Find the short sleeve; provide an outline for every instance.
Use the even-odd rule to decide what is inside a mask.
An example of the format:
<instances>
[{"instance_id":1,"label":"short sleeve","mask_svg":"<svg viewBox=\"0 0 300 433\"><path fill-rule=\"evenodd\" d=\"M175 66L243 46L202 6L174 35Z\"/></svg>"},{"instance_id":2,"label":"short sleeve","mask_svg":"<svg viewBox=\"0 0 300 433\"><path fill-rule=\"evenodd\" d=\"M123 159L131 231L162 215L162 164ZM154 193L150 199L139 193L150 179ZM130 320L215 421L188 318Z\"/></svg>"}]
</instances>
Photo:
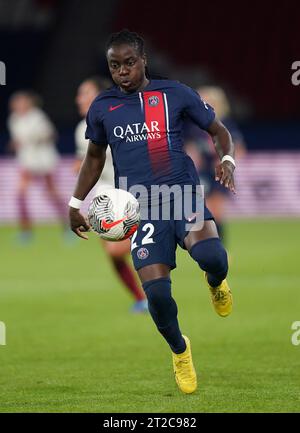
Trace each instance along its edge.
<instances>
[{"instance_id":1,"label":"short sleeve","mask_svg":"<svg viewBox=\"0 0 300 433\"><path fill-rule=\"evenodd\" d=\"M182 98L184 105L184 111L186 115L202 129L207 130L215 118L215 112L213 108L203 100L196 91L187 86L182 84L181 87Z\"/></svg>"},{"instance_id":2,"label":"short sleeve","mask_svg":"<svg viewBox=\"0 0 300 433\"><path fill-rule=\"evenodd\" d=\"M87 126L85 134L85 138L90 140L94 143L100 145L104 147L107 147L107 140L105 132L103 125L103 123L101 120L99 110L96 109L95 104L93 102L87 114L86 121Z\"/></svg>"}]
</instances>

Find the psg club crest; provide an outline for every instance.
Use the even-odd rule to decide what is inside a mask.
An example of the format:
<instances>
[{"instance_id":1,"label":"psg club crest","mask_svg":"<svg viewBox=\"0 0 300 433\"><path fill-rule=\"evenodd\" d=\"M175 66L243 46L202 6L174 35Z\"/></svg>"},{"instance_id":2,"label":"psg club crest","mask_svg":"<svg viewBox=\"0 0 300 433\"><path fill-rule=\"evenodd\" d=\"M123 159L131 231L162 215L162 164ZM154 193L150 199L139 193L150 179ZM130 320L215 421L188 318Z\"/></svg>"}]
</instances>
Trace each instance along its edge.
<instances>
[{"instance_id":1,"label":"psg club crest","mask_svg":"<svg viewBox=\"0 0 300 433\"><path fill-rule=\"evenodd\" d=\"M149 96L148 102L150 106L157 106L159 102L159 98L156 96L151 96L150 98Z\"/></svg>"},{"instance_id":2,"label":"psg club crest","mask_svg":"<svg viewBox=\"0 0 300 433\"><path fill-rule=\"evenodd\" d=\"M142 260L147 258L149 256L149 252L147 248L141 247L143 248L140 248L137 252L137 257Z\"/></svg>"}]
</instances>

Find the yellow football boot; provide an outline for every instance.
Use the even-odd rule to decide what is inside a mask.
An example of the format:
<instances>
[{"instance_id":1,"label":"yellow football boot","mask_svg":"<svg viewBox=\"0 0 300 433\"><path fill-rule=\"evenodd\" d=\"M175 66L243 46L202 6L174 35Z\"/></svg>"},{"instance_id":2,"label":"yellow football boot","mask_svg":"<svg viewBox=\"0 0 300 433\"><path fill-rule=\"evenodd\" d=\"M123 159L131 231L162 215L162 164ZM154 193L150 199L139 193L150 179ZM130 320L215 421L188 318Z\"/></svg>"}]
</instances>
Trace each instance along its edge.
<instances>
[{"instance_id":1,"label":"yellow football boot","mask_svg":"<svg viewBox=\"0 0 300 433\"><path fill-rule=\"evenodd\" d=\"M183 337L186 343L186 350L180 354L176 354L172 351L174 374L175 372L175 379L178 386L182 392L188 394L192 393L196 390L197 386L197 378L192 359L191 348L190 340L185 336Z\"/></svg>"},{"instance_id":2,"label":"yellow football boot","mask_svg":"<svg viewBox=\"0 0 300 433\"><path fill-rule=\"evenodd\" d=\"M205 271L205 278L211 293L211 299L216 312L221 316L224 317L228 316L231 312L233 303L232 294L228 285L228 284L225 278L220 285L216 287L210 286L207 279L207 274Z\"/></svg>"}]
</instances>

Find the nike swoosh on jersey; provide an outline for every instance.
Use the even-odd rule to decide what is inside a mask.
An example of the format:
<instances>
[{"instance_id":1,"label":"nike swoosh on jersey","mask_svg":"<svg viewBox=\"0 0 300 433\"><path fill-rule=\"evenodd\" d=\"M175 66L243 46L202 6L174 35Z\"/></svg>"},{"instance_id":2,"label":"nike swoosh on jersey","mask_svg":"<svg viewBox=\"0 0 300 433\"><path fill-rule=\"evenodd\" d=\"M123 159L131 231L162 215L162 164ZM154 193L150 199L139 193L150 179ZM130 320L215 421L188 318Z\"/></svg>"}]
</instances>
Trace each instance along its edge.
<instances>
[{"instance_id":1,"label":"nike swoosh on jersey","mask_svg":"<svg viewBox=\"0 0 300 433\"><path fill-rule=\"evenodd\" d=\"M103 228L108 230L112 228L122 222L126 220L128 218L126 217L125 217L121 219L116 221L111 222L107 222L104 218L101 222L101 224Z\"/></svg>"},{"instance_id":2,"label":"nike swoosh on jersey","mask_svg":"<svg viewBox=\"0 0 300 433\"><path fill-rule=\"evenodd\" d=\"M110 112L115 110L123 106L124 106L124 104L120 104L116 106L110 106L109 109Z\"/></svg>"},{"instance_id":3,"label":"nike swoosh on jersey","mask_svg":"<svg viewBox=\"0 0 300 433\"><path fill-rule=\"evenodd\" d=\"M198 214L199 215L202 213L199 212L197 213L192 214L189 218L186 219L190 222L196 218Z\"/></svg>"}]
</instances>

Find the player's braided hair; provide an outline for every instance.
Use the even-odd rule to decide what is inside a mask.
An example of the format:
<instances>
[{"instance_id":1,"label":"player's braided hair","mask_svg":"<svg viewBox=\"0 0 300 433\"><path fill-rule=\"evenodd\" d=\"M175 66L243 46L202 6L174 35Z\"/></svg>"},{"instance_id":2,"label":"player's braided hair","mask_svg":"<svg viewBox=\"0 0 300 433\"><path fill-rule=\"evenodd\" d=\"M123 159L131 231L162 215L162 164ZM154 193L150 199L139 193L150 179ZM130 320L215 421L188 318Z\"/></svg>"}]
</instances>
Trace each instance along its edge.
<instances>
[{"instance_id":1,"label":"player's braided hair","mask_svg":"<svg viewBox=\"0 0 300 433\"><path fill-rule=\"evenodd\" d=\"M116 46L123 44L128 44L132 46L136 49L140 56L144 55L145 53L145 42L143 38L136 33L132 32L127 29L123 29L122 31L115 33L111 34L106 44L106 53L110 47L115 45Z\"/></svg>"},{"instance_id":2,"label":"player's braided hair","mask_svg":"<svg viewBox=\"0 0 300 433\"><path fill-rule=\"evenodd\" d=\"M106 44L106 53L110 47L124 44L128 44L134 47L140 56L143 56L145 53L145 42L143 38L135 32L132 32L127 29L123 29L122 31L115 33L111 34ZM145 74L148 79L152 78L155 79L167 79L159 75L154 75L149 72L148 66L145 66Z\"/></svg>"}]
</instances>

